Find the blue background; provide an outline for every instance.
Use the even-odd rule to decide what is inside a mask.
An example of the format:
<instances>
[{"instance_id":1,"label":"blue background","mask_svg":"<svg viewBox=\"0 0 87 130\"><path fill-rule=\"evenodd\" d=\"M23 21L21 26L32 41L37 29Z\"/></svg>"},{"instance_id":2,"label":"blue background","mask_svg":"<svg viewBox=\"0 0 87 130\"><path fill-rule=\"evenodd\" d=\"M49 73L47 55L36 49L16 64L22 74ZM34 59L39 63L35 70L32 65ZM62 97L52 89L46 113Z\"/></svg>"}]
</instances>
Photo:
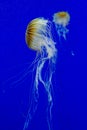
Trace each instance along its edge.
<instances>
[{"instance_id":1,"label":"blue background","mask_svg":"<svg viewBox=\"0 0 87 130\"><path fill-rule=\"evenodd\" d=\"M36 52L28 49L25 42L25 31L28 24L31 19L38 17L42 17L52 19L53 14L59 11L67 11L70 13L71 19L70 23L68 27L70 31L67 36L67 40L62 42L62 44L58 43L58 37L55 38L59 45L57 46L58 52L58 56L57 60L55 76L54 81L54 96L53 119L53 126L54 130L87 130L87 87L86 83L87 73L86 74L87 65L86 61L87 59L86 55L87 39L87 9L86 11L87 6L86 1L79 0L75 1L71 0L55 0L51 1L45 0L36 0L38 1L32 0L12 0L14 1L9 0L5 1L6 0L1 0L0 3L0 130L22 130L26 117L29 105L29 94L31 78L30 73L26 78L12 86L10 85L13 81L17 81L18 78L21 77L21 74L12 79L7 82L7 80L15 75L17 75L29 66L28 65L35 59ZM38 110L34 117L29 130L47 130L47 128L44 111L46 107L46 96L44 90L40 87L40 101L39 105ZM73 51L75 55L73 57L71 51Z\"/></svg>"}]
</instances>

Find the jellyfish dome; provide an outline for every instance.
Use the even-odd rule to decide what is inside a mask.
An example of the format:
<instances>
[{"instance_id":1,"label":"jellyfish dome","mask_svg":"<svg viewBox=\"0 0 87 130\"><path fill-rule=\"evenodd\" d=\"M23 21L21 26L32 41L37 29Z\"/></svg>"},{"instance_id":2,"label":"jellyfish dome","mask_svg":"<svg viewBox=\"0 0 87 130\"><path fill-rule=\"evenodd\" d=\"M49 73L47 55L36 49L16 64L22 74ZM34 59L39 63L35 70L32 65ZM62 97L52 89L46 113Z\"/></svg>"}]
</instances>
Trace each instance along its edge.
<instances>
[{"instance_id":1,"label":"jellyfish dome","mask_svg":"<svg viewBox=\"0 0 87 130\"><path fill-rule=\"evenodd\" d=\"M26 31L25 38L26 38L26 42L29 48L34 50L37 51L42 52L42 48L45 48L46 50L46 52L49 58L53 56L56 50L55 48L55 44L54 46L55 42L53 40L51 33L51 23L50 21L43 18L37 18L33 20L28 24Z\"/></svg>"},{"instance_id":2,"label":"jellyfish dome","mask_svg":"<svg viewBox=\"0 0 87 130\"><path fill-rule=\"evenodd\" d=\"M62 11L64 12L59 12L54 14L53 19L53 21L57 24L64 26L68 25L68 24L70 20L70 16L68 12L66 12Z\"/></svg>"}]
</instances>

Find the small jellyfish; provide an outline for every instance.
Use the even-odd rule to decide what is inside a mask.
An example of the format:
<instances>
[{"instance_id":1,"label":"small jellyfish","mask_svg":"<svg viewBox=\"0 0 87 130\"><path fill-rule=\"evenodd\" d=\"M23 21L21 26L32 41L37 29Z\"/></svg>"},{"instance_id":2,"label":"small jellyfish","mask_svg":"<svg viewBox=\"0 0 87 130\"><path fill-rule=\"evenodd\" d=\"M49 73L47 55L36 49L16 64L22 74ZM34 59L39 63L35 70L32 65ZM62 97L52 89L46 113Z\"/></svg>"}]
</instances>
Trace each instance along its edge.
<instances>
[{"instance_id":1,"label":"small jellyfish","mask_svg":"<svg viewBox=\"0 0 87 130\"><path fill-rule=\"evenodd\" d=\"M51 130L52 110L53 103L52 88L53 84L52 83L52 78L54 71L55 73L55 68L57 53L56 44L53 39L52 35L52 31L51 29L52 25L51 21L47 20L43 18L36 18L29 23L27 27L25 36L26 42L29 48L35 51L36 51L37 57L34 62L35 64L33 72L34 72L34 76L32 88L31 101L28 112L26 120L24 126L23 130L29 129L28 128L28 127L37 109L39 96L39 90L38 92L39 86L43 86L46 92L47 96L48 105L47 106L47 117L48 129Z\"/></svg>"},{"instance_id":2,"label":"small jellyfish","mask_svg":"<svg viewBox=\"0 0 87 130\"><path fill-rule=\"evenodd\" d=\"M66 32L67 34L69 30L68 30L66 26L68 25L70 20L70 16L68 12L66 12L62 11L62 12L55 13L53 16L53 21L55 25L59 38L60 40L61 36L65 39L66 39Z\"/></svg>"}]
</instances>

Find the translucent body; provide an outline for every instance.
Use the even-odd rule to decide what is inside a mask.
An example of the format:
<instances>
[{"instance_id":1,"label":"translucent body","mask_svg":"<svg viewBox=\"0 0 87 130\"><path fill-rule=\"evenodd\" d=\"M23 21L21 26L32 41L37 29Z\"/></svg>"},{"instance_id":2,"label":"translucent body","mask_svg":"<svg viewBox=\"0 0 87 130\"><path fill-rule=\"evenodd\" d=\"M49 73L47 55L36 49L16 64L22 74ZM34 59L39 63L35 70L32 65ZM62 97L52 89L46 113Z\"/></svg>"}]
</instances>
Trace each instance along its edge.
<instances>
[{"instance_id":1,"label":"translucent body","mask_svg":"<svg viewBox=\"0 0 87 130\"><path fill-rule=\"evenodd\" d=\"M47 117L48 129L50 130L52 129L51 125L52 115L52 111L51 113L53 103L52 88L52 78L54 71L55 73L55 68L57 52L55 45L55 41L54 43L51 33L51 27L52 25L50 21L46 20L43 18L37 18L30 22L27 28L26 33L26 41L29 48L35 50L37 53L37 58L34 71L35 71L35 76L34 83L32 87L32 93L31 100L31 104L30 104L28 113L24 126L23 130L26 130L28 128L29 124L33 117L33 116L37 109L39 96L39 95L38 87L41 83L44 88L47 94L48 100L47 113ZM46 70L44 70L44 66L48 66L46 68ZM42 73L43 71L44 73L44 74Z\"/></svg>"},{"instance_id":2,"label":"translucent body","mask_svg":"<svg viewBox=\"0 0 87 130\"><path fill-rule=\"evenodd\" d=\"M66 38L66 32L67 34L69 30L68 30L66 26L68 25L70 20L70 16L69 13L63 11L61 12L55 13L53 16L53 21L55 25L59 38L62 36L65 40Z\"/></svg>"}]
</instances>

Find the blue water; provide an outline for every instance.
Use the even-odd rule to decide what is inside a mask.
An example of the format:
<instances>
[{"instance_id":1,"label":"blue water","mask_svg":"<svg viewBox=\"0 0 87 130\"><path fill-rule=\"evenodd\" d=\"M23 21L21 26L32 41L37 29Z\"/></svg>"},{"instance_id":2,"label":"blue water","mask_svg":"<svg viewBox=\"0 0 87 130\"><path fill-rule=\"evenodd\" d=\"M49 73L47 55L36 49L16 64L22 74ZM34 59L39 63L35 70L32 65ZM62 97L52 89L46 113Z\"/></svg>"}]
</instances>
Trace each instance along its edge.
<instances>
[{"instance_id":1,"label":"blue water","mask_svg":"<svg viewBox=\"0 0 87 130\"><path fill-rule=\"evenodd\" d=\"M54 96L53 119L53 130L87 130L87 87L86 82L87 72L86 74L87 69L87 65L86 61L87 57L87 48L86 50L87 44L87 39L86 41L87 33L87 16L86 11L87 5L86 1L79 0L75 1L71 0L55 0L51 1L45 0L16 0L12 1L10 0L4 1L6 0L1 0L0 3L0 61L0 130L22 130L26 117L29 105L29 97L30 83L32 79L30 74L24 79L20 82L16 83L16 85L10 85L13 81L17 81L21 77L22 73L18 76L17 75L29 66L28 65L35 59L36 52L28 49L25 42L25 31L28 24L33 18L42 17L52 20L53 14L59 11L67 11L70 13L71 19L70 23L68 27L70 31L67 36L67 40L59 44L57 35L55 38L57 43L58 55L54 80ZM44 90L40 87L40 103L37 111L30 126L29 130L48 130L45 116L44 111L46 107L46 101L45 103L46 98ZM8 81L7 80L14 76L15 74L16 77ZM74 57L72 54L73 51Z\"/></svg>"}]
</instances>

